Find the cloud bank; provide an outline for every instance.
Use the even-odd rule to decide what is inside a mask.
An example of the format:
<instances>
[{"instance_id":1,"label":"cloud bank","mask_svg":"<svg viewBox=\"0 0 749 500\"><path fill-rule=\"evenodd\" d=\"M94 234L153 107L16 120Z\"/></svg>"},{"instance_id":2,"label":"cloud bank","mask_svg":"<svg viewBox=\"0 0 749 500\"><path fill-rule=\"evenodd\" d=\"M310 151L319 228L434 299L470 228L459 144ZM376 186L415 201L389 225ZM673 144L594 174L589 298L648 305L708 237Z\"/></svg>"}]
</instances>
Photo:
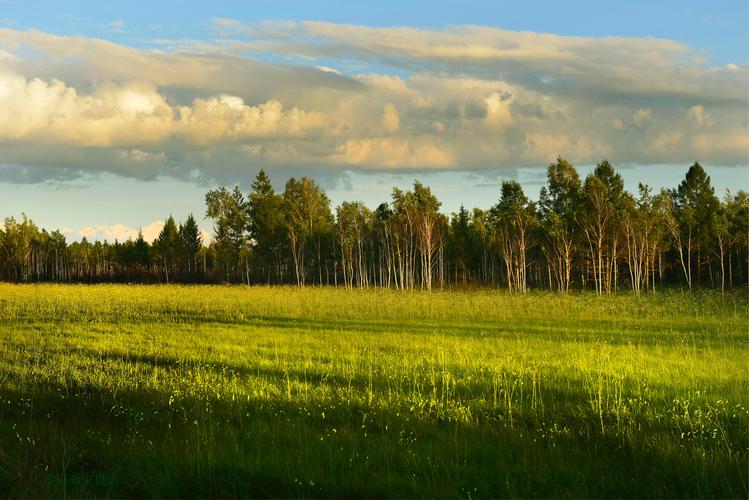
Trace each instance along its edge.
<instances>
[{"instance_id":1,"label":"cloud bank","mask_svg":"<svg viewBox=\"0 0 749 500\"><path fill-rule=\"evenodd\" d=\"M464 25L433 31L406 27L382 28L314 22L265 23L249 27L224 18L214 22L210 37L203 41L151 40L147 50L84 37L0 28L0 176L15 182L51 181L104 172L145 179L161 176L217 182L245 182L260 167L301 175L311 172L372 171L482 170L547 164L560 153L581 165L606 157L618 164L684 164L697 160L710 164L747 166L749 146L747 123L747 67L734 64L719 68L703 58L698 49L669 40L649 38L571 37Z\"/></svg>"},{"instance_id":2,"label":"cloud bank","mask_svg":"<svg viewBox=\"0 0 749 500\"><path fill-rule=\"evenodd\" d=\"M138 237L139 231L142 233L144 240L152 244L158 237L165 224L165 220L157 219L141 227L131 227L120 223L111 225L100 224L87 226L83 227L76 231L70 228L63 228L62 233L74 240L78 240L84 237L91 241L105 241L112 242L116 241L123 242L130 240L135 241ZM200 233L204 243L209 244L213 239L212 234L204 228L200 228Z\"/></svg>"}]
</instances>

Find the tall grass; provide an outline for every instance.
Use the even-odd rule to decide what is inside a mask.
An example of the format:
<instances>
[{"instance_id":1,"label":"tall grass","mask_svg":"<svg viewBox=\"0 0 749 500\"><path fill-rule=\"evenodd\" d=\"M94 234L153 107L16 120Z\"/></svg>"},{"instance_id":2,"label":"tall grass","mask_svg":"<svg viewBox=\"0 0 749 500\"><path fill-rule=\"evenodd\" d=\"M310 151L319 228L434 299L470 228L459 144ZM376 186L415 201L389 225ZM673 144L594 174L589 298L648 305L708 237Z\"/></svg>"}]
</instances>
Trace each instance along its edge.
<instances>
[{"instance_id":1,"label":"tall grass","mask_svg":"<svg viewBox=\"0 0 749 500\"><path fill-rule=\"evenodd\" d=\"M596 496L746 497L749 460L749 346L746 296L664 293L649 295L544 294L512 295L494 291L425 293L223 286L0 285L0 494L17 496L399 496Z\"/></svg>"}]
</instances>

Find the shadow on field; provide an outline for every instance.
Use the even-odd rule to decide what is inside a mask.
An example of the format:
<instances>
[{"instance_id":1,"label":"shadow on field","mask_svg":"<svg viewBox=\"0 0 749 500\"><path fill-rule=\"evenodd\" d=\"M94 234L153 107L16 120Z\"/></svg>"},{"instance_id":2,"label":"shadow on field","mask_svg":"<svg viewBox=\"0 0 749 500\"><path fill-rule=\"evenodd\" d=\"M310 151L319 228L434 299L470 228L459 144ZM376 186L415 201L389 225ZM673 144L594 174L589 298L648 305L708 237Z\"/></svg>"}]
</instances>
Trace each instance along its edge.
<instances>
[{"instance_id":1,"label":"shadow on field","mask_svg":"<svg viewBox=\"0 0 749 500\"><path fill-rule=\"evenodd\" d=\"M565 433L541 432L533 420L461 424L413 412L336 401L300 403L281 400L229 401L201 396L182 395L173 400L167 392L131 390L112 392L94 386L74 387L42 383L24 390L3 388L3 399L9 402L0 418L0 492L3 496L228 497L402 497L407 496L544 497L555 496L600 497L670 496L729 497L745 495L746 476L729 457L704 449L687 450L663 436L653 443L598 433L594 426ZM111 478L108 485L85 484L86 476Z\"/></svg>"},{"instance_id":2,"label":"shadow on field","mask_svg":"<svg viewBox=\"0 0 749 500\"><path fill-rule=\"evenodd\" d=\"M396 318L389 320L357 320L340 317L322 319L253 315L224 316L211 314L204 311L177 310L150 316L130 317L122 318L105 316L77 321L64 321L60 324L89 324L94 325L102 323L145 324L158 324L161 328L170 324L181 325L206 325L217 324L241 327L260 327L287 330L357 332L373 334L390 333L406 333L416 335L430 335L435 334L484 339L536 337L559 342L646 346L669 345L683 345L696 347L722 345L728 347L749 346L749 338L744 334L745 324L738 325L735 332L716 332L710 321L677 322L664 319L646 318L594 319L574 318L568 320L562 317L557 319L517 318L500 323L468 322L455 322L448 319L427 319L419 321ZM34 324L45 324L44 319L36 316L28 318L28 327L32 328ZM0 319L0 324L17 325L20 318ZM53 318L46 319L53 322Z\"/></svg>"},{"instance_id":3,"label":"shadow on field","mask_svg":"<svg viewBox=\"0 0 749 500\"><path fill-rule=\"evenodd\" d=\"M222 377L236 377L243 383L259 383L266 381L280 387L289 382L349 390L361 397L370 389L380 397L390 392L403 396L411 394L420 398L429 398L432 393L439 394L445 384L450 382L449 395L453 403L482 401L486 405L490 405L495 386L490 378L479 380L448 382L442 377L458 375L456 366L447 365L449 372L432 371L433 365L425 365L416 373L401 374L400 378L386 373L381 366L373 365L371 374L367 374L367 367L363 365L356 375L346 376L317 368L276 368L265 366L249 366L240 362L187 359L179 359L171 356L125 352L102 352L81 348L72 351L77 356L82 356L94 363L110 363L126 365L143 365L152 370L159 368L181 372L182 383L189 386L191 379L207 371ZM544 394L557 403L579 405L590 397L581 380L557 377L554 383L565 386L564 392L551 387L544 387ZM518 373L507 370L499 370L496 375L496 389L498 393L513 385L519 387L521 382L530 386L532 382L531 375ZM435 377L433 383L428 380L432 373ZM420 378L414 382L415 374ZM525 396L532 397L529 391Z\"/></svg>"},{"instance_id":4,"label":"shadow on field","mask_svg":"<svg viewBox=\"0 0 749 500\"><path fill-rule=\"evenodd\" d=\"M104 366L114 381L136 372L141 381L156 377L156 368L176 372L170 388L115 389L89 382L82 385L73 377L64 380L3 378L0 418L0 496L174 496L178 497L233 496L299 497L526 496L626 497L633 496L745 496L747 453L729 454L719 443L697 446L679 439L672 419L643 419L637 431L613 432L613 415L604 416L608 433L601 432L599 418L590 408L591 395L581 382L559 377L542 392L547 403L544 411L530 411L529 393L512 403L517 406L511 420L505 404L492 405L493 383L486 381L461 382L445 398L439 377L421 386L405 380L389 399L389 389L398 382L376 370L369 376L344 377L319 370L288 370L130 353L98 352L82 349L75 352L98 366ZM269 382L279 388L288 380L330 387L329 396L306 398L299 392L236 400L197 383L196 374L208 372L242 384ZM114 475L118 482L106 486L79 484L87 475ZM513 373L503 372L499 379L513 386ZM468 408L471 417L462 419L454 412ZM732 442L741 441L742 429L731 435ZM374 391L373 403L368 403L367 390Z\"/></svg>"},{"instance_id":5,"label":"shadow on field","mask_svg":"<svg viewBox=\"0 0 749 500\"><path fill-rule=\"evenodd\" d=\"M534 320L521 319L500 323L460 323L428 320L416 322L401 319L389 321L366 321L337 318L331 319L314 319L253 316L239 321L218 321L222 323L234 325L250 325L271 328L322 331L348 331L370 333L405 333L421 335L439 334L488 339L503 338L521 338L526 335L546 337L551 341L605 343L616 345L670 345L681 343L700 346L708 343L725 342L731 345L749 345L749 340L740 330L729 334L717 334L705 325L670 324L666 326L656 325L652 319L645 321L633 319L613 320L586 320L577 318L569 324L562 320ZM667 332L653 331L656 327Z\"/></svg>"},{"instance_id":6,"label":"shadow on field","mask_svg":"<svg viewBox=\"0 0 749 500\"><path fill-rule=\"evenodd\" d=\"M535 371L521 372L505 369L483 374L481 378L466 375L460 366L448 363L444 367L445 371L427 361L414 372L399 372L388 371L377 363L376 354L369 373L367 364L356 365L357 373L346 376L326 370L321 366L306 369L289 366L281 368L245 364L240 360L232 361L188 358L184 359L171 356L130 352L99 351L85 348L74 348L67 352L89 360L93 363L109 363L122 366L146 366L152 373L156 368L180 372L183 384L189 385L206 372L224 378L236 378L243 384L257 384L266 381L279 387L288 383L327 386L332 390L350 391L362 397L370 388L377 397L406 397L411 396L428 400L436 394L437 403L445 404L444 388L449 391L448 402L456 405L481 402L483 408L491 408L495 396L499 407L507 391L513 391L514 397L528 404L534 395L531 391L535 379L543 391L541 396L547 403L555 418L564 417L568 411L571 419L579 418L580 407L588 408L596 396L594 382L587 373L578 372L579 377L570 377L571 367L563 374L553 367ZM609 379L610 383L622 383L618 390L630 397L639 390L639 380ZM730 381L711 381L711 391L719 394L728 394L735 385ZM666 381L649 383L652 398L669 388ZM526 388L524 394L520 388L521 384ZM603 394L608 399L613 394Z\"/></svg>"}]
</instances>

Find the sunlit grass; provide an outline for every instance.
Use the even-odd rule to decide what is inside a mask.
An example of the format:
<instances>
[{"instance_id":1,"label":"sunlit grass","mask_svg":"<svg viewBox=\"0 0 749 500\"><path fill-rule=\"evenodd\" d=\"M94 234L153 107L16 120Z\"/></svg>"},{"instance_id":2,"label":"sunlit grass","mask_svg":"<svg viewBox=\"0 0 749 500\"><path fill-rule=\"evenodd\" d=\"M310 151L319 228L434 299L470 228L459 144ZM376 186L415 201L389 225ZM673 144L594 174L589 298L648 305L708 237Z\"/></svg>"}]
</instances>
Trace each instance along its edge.
<instances>
[{"instance_id":1,"label":"sunlit grass","mask_svg":"<svg viewBox=\"0 0 749 500\"><path fill-rule=\"evenodd\" d=\"M654 295L532 294L521 296L494 291L418 293L251 287L0 285L0 494L59 496L534 496L746 496L749 436L749 348L746 295L659 293Z\"/></svg>"}]
</instances>

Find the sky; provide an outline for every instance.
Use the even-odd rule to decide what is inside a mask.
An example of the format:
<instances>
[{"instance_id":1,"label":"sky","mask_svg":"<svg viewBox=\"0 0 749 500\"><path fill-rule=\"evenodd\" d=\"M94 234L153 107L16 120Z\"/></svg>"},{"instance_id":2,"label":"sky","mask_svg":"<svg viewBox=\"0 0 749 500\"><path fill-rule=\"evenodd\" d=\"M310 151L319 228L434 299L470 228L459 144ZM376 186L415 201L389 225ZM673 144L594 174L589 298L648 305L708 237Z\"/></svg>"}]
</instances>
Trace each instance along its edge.
<instances>
[{"instance_id":1,"label":"sky","mask_svg":"<svg viewBox=\"0 0 749 500\"><path fill-rule=\"evenodd\" d=\"M487 208L497 201L501 179L518 179L531 198L537 198L548 165L560 154L575 164L583 177L602 158L610 159L633 192L642 181L656 188L676 186L694 160L704 164L718 192L749 188L749 14L746 1L574 2L421 1L339 2L67 2L31 2L0 0L0 216L27 214L41 227L63 230L69 239L128 239L140 230L153 239L170 212L179 220L194 212L207 234L212 224L204 218L204 193L214 186L239 184L246 193L257 171L264 167L279 191L289 177L307 175L325 187L334 205L344 200L360 200L373 207L388 199L393 186L408 187L416 178L433 188L447 214L461 206Z\"/></svg>"}]
</instances>

